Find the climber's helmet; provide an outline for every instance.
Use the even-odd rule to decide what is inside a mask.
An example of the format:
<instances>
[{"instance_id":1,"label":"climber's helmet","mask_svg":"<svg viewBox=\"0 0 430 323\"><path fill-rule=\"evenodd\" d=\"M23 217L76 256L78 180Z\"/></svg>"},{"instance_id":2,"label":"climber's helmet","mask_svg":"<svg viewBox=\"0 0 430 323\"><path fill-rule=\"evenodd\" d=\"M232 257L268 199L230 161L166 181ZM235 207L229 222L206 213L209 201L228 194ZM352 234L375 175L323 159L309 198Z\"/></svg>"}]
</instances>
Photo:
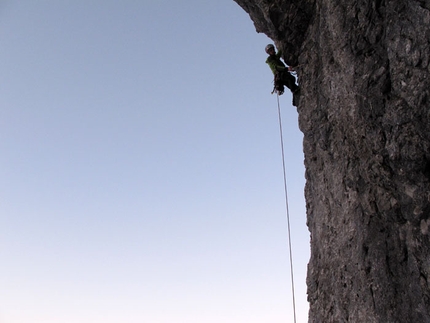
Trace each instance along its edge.
<instances>
[{"instance_id":1,"label":"climber's helmet","mask_svg":"<svg viewBox=\"0 0 430 323\"><path fill-rule=\"evenodd\" d=\"M265 48L266 53L269 54L271 53L269 53L272 49L275 50L275 48L273 44L268 44Z\"/></svg>"}]
</instances>

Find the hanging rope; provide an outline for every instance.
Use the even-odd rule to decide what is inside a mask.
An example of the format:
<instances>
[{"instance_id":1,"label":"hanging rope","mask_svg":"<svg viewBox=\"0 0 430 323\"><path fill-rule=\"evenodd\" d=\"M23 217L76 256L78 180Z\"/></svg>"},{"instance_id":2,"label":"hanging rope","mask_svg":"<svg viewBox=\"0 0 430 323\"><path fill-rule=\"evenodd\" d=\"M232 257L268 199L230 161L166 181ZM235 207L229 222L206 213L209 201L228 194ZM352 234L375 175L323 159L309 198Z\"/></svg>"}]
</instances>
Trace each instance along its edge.
<instances>
[{"instance_id":1,"label":"hanging rope","mask_svg":"<svg viewBox=\"0 0 430 323\"><path fill-rule=\"evenodd\" d=\"M293 307L294 319L294 323L296 323L296 317L295 294L294 284L293 263L292 251L291 238L290 219L289 212L288 197L287 182L285 162L284 146L283 139L283 134L280 104L279 97L279 93L277 96L278 111L279 125L280 133L280 137L282 156L283 171L284 183L285 201L286 205L286 215L288 231L288 242L289 248L290 268L291 275L292 297Z\"/></svg>"}]
</instances>

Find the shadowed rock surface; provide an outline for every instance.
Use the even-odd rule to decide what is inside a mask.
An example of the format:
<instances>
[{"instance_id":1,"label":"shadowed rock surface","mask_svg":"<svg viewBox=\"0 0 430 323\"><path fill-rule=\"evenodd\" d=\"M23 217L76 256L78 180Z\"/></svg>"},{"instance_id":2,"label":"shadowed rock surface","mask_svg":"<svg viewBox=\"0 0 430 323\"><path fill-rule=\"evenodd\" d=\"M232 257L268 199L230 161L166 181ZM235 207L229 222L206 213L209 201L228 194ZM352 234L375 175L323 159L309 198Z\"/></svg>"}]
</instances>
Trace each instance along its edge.
<instances>
[{"instance_id":1,"label":"shadowed rock surface","mask_svg":"<svg viewBox=\"0 0 430 323\"><path fill-rule=\"evenodd\" d=\"M302 94L298 108L300 128L304 134L304 147L306 175L307 222L311 235L311 258L308 267L308 298L310 305L309 322L321 323L332 322L430 322L430 42L430 1L426 0L235 0L250 16L258 32L266 33L284 53L284 59L289 65L297 67Z\"/></svg>"}]
</instances>

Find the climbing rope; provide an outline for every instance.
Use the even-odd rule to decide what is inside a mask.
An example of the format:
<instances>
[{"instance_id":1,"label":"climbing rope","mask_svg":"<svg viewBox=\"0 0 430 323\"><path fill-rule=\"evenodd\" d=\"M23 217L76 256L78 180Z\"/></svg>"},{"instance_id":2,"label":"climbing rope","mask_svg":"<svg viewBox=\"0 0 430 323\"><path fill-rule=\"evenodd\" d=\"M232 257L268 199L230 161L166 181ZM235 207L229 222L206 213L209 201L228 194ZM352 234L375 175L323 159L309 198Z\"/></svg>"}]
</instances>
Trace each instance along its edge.
<instances>
[{"instance_id":1,"label":"climbing rope","mask_svg":"<svg viewBox=\"0 0 430 323\"><path fill-rule=\"evenodd\" d=\"M294 323L296 323L296 317L295 294L294 284L293 263L292 251L291 236L290 221L289 210L288 199L287 180L286 173L285 158L284 149L283 134L280 104L279 97L279 93L277 96L278 113L279 123L280 134L280 138L282 157L284 184L285 199L286 207L286 216L288 231L289 258L290 262L291 281L292 291L293 312L294 314Z\"/></svg>"}]
</instances>

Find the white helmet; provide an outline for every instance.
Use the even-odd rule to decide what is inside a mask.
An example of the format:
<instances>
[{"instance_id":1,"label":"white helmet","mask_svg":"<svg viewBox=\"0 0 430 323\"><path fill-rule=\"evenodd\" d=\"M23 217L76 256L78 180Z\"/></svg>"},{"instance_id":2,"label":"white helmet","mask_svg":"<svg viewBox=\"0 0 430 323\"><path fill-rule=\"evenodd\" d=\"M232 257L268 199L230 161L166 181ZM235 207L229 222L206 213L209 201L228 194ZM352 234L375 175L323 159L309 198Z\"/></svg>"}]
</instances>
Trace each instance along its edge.
<instances>
[{"instance_id":1,"label":"white helmet","mask_svg":"<svg viewBox=\"0 0 430 323\"><path fill-rule=\"evenodd\" d=\"M275 49L274 45L272 44L268 44L265 48L266 53L269 53L270 48L271 49Z\"/></svg>"}]
</instances>

